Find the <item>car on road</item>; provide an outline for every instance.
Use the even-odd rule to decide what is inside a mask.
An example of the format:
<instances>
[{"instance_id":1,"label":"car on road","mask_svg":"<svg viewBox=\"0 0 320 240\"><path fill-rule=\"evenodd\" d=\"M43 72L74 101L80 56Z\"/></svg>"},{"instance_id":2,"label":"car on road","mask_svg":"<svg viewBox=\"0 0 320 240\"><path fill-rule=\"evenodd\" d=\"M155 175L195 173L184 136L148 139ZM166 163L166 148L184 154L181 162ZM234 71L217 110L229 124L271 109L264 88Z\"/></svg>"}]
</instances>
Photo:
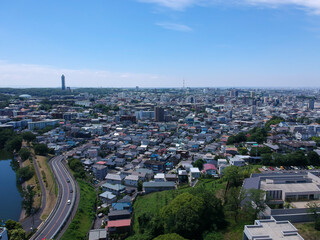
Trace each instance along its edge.
<instances>
[{"instance_id":1,"label":"car on road","mask_svg":"<svg viewBox=\"0 0 320 240\"><path fill-rule=\"evenodd\" d=\"M68 200L67 203L69 206L71 204L71 200Z\"/></svg>"},{"instance_id":2,"label":"car on road","mask_svg":"<svg viewBox=\"0 0 320 240\"><path fill-rule=\"evenodd\" d=\"M70 189L70 193L73 193L73 189Z\"/></svg>"},{"instance_id":3,"label":"car on road","mask_svg":"<svg viewBox=\"0 0 320 240\"><path fill-rule=\"evenodd\" d=\"M67 179L68 184L70 181L70 179Z\"/></svg>"}]
</instances>

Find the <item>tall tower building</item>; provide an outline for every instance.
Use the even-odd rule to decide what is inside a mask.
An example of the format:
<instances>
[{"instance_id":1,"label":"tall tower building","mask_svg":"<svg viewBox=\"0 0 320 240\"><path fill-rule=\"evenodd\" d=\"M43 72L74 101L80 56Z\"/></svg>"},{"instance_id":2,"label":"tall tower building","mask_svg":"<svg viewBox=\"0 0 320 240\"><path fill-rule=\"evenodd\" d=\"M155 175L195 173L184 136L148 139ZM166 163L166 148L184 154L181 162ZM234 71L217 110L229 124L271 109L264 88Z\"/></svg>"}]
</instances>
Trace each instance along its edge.
<instances>
[{"instance_id":1,"label":"tall tower building","mask_svg":"<svg viewBox=\"0 0 320 240\"><path fill-rule=\"evenodd\" d=\"M308 107L311 111L312 109L313 111L314 107L315 102L313 98L309 100Z\"/></svg>"},{"instance_id":2,"label":"tall tower building","mask_svg":"<svg viewBox=\"0 0 320 240\"><path fill-rule=\"evenodd\" d=\"M154 108L155 116L155 121L158 122L164 122L165 118L164 113L164 109L160 107L156 107Z\"/></svg>"},{"instance_id":3,"label":"tall tower building","mask_svg":"<svg viewBox=\"0 0 320 240\"><path fill-rule=\"evenodd\" d=\"M60 89L65 90L66 89L65 84L65 76L63 75L61 76L61 80L62 88Z\"/></svg>"}]
</instances>

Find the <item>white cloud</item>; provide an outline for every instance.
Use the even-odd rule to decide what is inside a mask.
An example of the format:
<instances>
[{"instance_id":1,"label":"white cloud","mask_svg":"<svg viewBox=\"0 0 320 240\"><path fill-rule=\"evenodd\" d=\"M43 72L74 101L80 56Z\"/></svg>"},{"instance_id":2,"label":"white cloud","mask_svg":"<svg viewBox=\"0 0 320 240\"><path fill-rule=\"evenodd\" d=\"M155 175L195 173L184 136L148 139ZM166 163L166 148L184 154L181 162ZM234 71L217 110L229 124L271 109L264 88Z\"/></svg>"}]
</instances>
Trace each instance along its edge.
<instances>
[{"instance_id":1,"label":"white cloud","mask_svg":"<svg viewBox=\"0 0 320 240\"><path fill-rule=\"evenodd\" d=\"M59 87L61 82L60 78L63 73L66 77L66 85L73 87L133 87L137 86L152 87L156 87L173 86L175 79L171 77L161 76L154 74L121 72L113 72L104 70L84 69L69 69L43 65L23 64L17 64L0 61L0 87Z\"/></svg>"},{"instance_id":2,"label":"white cloud","mask_svg":"<svg viewBox=\"0 0 320 240\"><path fill-rule=\"evenodd\" d=\"M148 3L152 3L169 8L173 9L174 10L183 10L186 8L194 5L203 0L139 0L137 1Z\"/></svg>"},{"instance_id":3,"label":"white cloud","mask_svg":"<svg viewBox=\"0 0 320 240\"><path fill-rule=\"evenodd\" d=\"M286 5L291 5L302 8L314 14L320 14L320 0L245 0L245 2L246 2L253 5L261 5L273 7L285 6Z\"/></svg>"},{"instance_id":4,"label":"white cloud","mask_svg":"<svg viewBox=\"0 0 320 240\"><path fill-rule=\"evenodd\" d=\"M146 3L150 3L155 4L175 10L180 11L184 10L189 7L196 6L205 6L217 4L222 5L230 5L228 6L237 5L248 5L259 6L274 7L278 7L288 5L292 5L298 7L296 8L301 8L310 12L314 14L320 14L320 0L137 0L137 1Z\"/></svg>"},{"instance_id":5,"label":"white cloud","mask_svg":"<svg viewBox=\"0 0 320 240\"><path fill-rule=\"evenodd\" d=\"M157 23L155 24L163 28L171 30L184 32L188 32L192 31L192 27L191 29L189 26L181 24L171 23L167 22L163 22L161 23Z\"/></svg>"}]
</instances>

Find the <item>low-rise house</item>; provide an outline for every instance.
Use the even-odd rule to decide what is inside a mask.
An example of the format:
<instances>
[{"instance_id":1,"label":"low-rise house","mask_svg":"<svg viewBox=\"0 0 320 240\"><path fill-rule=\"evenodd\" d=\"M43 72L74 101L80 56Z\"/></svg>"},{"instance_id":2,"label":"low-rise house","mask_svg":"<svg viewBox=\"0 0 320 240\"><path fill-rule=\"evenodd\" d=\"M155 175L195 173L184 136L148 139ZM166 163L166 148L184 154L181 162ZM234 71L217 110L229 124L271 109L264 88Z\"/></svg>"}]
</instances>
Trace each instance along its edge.
<instances>
[{"instance_id":1,"label":"low-rise house","mask_svg":"<svg viewBox=\"0 0 320 240\"><path fill-rule=\"evenodd\" d=\"M104 203L106 204L110 204L116 201L116 194L115 196L112 192L106 191L99 195L100 200Z\"/></svg>"},{"instance_id":2,"label":"low-rise house","mask_svg":"<svg viewBox=\"0 0 320 240\"><path fill-rule=\"evenodd\" d=\"M128 175L130 176L126 176L124 180L124 184L127 186L132 186L136 187L138 186L139 176L135 175Z\"/></svg>"},{"instance_id":3,"label":"low-rise house","mask_svg":"<svg viewBox=\"0 0 320 240\"><path fill-rule=\"evenodd\" d=\"M203 168L202 173L209 175L217 175L217 169L215 165L211 164L204 164L203 166L204 170Z\"/></svg>"},{"instance_id":4,"label":"low-rise house","mask_svg":"<svg viewBox=\"0 0 320 240\"><path fill-rule=\"evenodd\" d=\"M89 231L89 240L107 240L107 233L106 229L94 229Z\"/></svg>"},{"instance_id":5,"label":"low-rise house","mask_svg":"<svg viewBox=\"0 0 320 240\"><path fill-rule=\"evenodd\" d=\"M154 177L155 182L165 182L166 178L165 180L165 174L161 173L157 173Z\"/></svg>"},{"instance_id":6,"label":"low-rise house","mask_svg":"<svg viewBox=\"0 0 320 240\"><path fill-rule=\"evenodd\" d=\"M161 172L165 170L165 163L163 162L150 160L146 160L148 161L145 161L144 166L147 168L151 169L155 172Z\"/></svg>"},{"instance_id":7,"label":"low-rise house","mask_svg":"<svg viewBox=\"0 0 320 240\"><path fill-rule=\"evenodd\" d=\"M127 210L111 210L108 215L109 222L110 221L115 220L130 219L131 217L131 212Z\"/></svg>"},{"instance_id":8,"label":"low-rise house","mask_svg":"<svg viewBox=\"0 0 320 240\"><path fill-rule=\"evenodd\" d=\"M131 219L125 219L123 220L118 220L108 221L106 228L109 233L117 233L115 234L125 233L130 231L131 221Z\"/></svg>"},{"instance_id":9,"label":"low-rise house","mask_svg":"<svg viewBox=\"0 0 320 240\"><path fill-rule=\"evenodd\" d=\"M144 182L143 185L143 189L145 193L157 192L158 191L170 190L175 189L175 183L173 182Z\"/></svg>"},{"instance_id":10,"label":"low-rise house","mask_svg":"<svg viewBox=\"0 0 320 240\"><path fill-rule=\"evenodd\" d=\"M128 211L132 212L131 203L129 202L115 202L117 203L112 203L112 209L116 211L124 210L128 210Z\"/></svg>"},{"instance_id":11,"label":"low-rise house","mask_svg":"<svg viewBox=\"0 0 320 240\"><path fill-rule=\"evenodd\" d=\"M190 168L190 174L189 172L190 176L190 179L191 181L195 179L198 179L200 176L200 172L199 168L195 167L197 168Z\"/></svg>"},{"instance_id":12,"label":"low-rise house","mask_svg":"<svg viewBox=\"0 0 320 240\"><path fill-rule=\"evenodd\" d=\"M118 184L114 184L106 183L101 186L103 190L103 191L107 191L111 192L116 195L119 195L124 192L126 187L124 185Z\"/></svg>"},{"instance_id":13,"label":"low-rise house","mask_svg":"<svg viewBox=\"0 0 320 240\"><path fill-rule=\"evenodd\" d=\"M165 174L166 181L177 182L178 179L176 174Z\"/></svg>"},{"instance_id":14,"label":"low-rise house","mask_svg":"<svg viewBox=\"0 0 320 240\"><path fill-rule=\"evenodd\" d=\"M114 174L108 173L106 177L105 178L107 182L107 183L114 184L122 184L122 179L120 174Z\"/></svg>"},{"instance_id":15,"label":"low-rise house","mask_svg":"<svg viewBox=\"0 0 320 240\"><path fill-rule=\"evenodd\" d=\"M243 159L239 158L236 156L233 158L231 158L229 162L230 162L230 165L234 166L238 166L240 167L245 165L245 161Z\"/></svg>"},{"instance_id":16,"label":"low-rise house","mask_svg":"<svg viewBox=\"0 0 320 240\"><path fill-rule=\"evenodd\" d=\"M179 184L187 183L188 181L188 174L186 170L178 170L178 176Z\"/></svg>"}]
</instances>

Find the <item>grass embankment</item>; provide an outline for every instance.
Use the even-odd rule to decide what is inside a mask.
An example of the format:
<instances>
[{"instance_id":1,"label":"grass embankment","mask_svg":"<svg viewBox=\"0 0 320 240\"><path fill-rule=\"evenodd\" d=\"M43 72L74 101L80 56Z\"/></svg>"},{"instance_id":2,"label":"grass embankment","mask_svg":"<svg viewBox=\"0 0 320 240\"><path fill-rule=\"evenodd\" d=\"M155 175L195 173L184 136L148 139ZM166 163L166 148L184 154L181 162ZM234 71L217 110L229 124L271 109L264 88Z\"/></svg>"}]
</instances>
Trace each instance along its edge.
<instances>
[{"instance_id":1,"label":"grass embankment","mask_svg":"<svg viewBox=\"0 0 320 240\"><path fill-rule=\"evenodd\" d=\"M314 227L314 222L310 223L308 223L294 224L297 229L298 229L299 233L304 239L313 240L319 240L320 238L320 231L316 230Z\"/></svg>"},{"instance_id":2,"label":"grass embankment","mask_svg":"<svg viewBox=\"0 0 320 240\"><path fill-rule=\"evenodd\" d=\"M26 181L25 184L26 186L31 185L29 186L34 186L33 190L35 191L34 203L33 206L35 209L39 209L41 207L42 201L42 193L40 184L36 172L34 168L33 160L28 159L22 163L23 168L28 166L34 170L34 174L32 178Z\"/></svg>"},{"instance_id":3,"label":"grass embankment","mask_svg":"<svg viewBox=\"0 0 320 240\"><path fill-rule=\"evenodd\" d=\"M37 155L36 158L38 168L45 188L46 200L46 205L42 214L40 218L44 220L47 218L54 207L57 199L57 184L55 180L52 172L48 164L48 158L44 156Z\"/></svg>"},{"instance_id":4,"label":"grass embankment","mask_svg":"<svg viewBox=\"0 0 320 240\"><path fill-rule=\"evenodd\" d=\"M80 190L80 200L79 204L78 209L74 218L70 224L67 230L62 237L61 240L71 240L69 239L77 240L77 239L81 240L85 238L87 233L90 229L92 222L95 216L95 211L94 211L96 199L96 193L94 188L88 183L82 180L78 179L77 180Z\"/></svg>"}]
</instances>

